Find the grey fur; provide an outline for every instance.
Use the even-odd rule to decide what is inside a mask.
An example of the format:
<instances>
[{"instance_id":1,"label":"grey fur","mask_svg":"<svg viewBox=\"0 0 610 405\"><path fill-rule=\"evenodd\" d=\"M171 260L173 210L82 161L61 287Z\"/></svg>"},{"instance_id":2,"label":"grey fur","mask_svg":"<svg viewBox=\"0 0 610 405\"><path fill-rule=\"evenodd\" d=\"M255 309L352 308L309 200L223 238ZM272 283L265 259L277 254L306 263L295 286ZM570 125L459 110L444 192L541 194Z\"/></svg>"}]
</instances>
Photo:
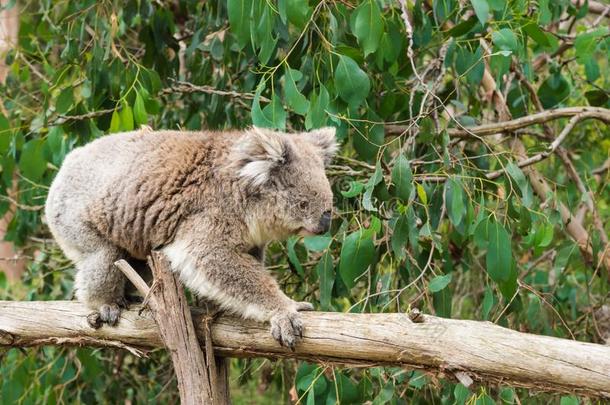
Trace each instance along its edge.
<instances>
[{"instance_id":1,"label":"grey fur","mask_svg":"<svg viewBox=\"0 0 610 405\"><path fill-rule=\"evenodd\" d=\"M219 132L138 131L106 136L73 151L67 156L49 191L46 207L46 216L50 229L68 258L74 261L77 269L75 284L77 298L99 312L101 320L110 324L118 323L125 282L124 277L112 264L120 258L144 259L152 249L162 249L185 284L197 294L215 302L225 309L249 318L270 322L272 335L282 344L292 348L303 329L298 311L312 309L311 304L292 301L280 290L276 282L265 270L259 256L268 242L299 233L321 233L329 222L320 220L332 210L332 193L323 168L337 150L334 128L326 128L302 134L287 134L253 127L247 131Z\"/></svg>"}]
</instances>

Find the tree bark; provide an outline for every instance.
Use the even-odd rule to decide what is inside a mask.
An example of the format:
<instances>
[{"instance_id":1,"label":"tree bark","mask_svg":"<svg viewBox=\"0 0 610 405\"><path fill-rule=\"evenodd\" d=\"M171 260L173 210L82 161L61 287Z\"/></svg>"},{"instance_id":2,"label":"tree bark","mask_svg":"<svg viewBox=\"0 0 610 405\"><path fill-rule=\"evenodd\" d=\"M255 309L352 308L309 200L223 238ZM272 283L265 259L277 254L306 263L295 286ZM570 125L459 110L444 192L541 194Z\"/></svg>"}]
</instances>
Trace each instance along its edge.
<instances>
[{"instance_id":1,"label":"tree bark","mask_svg":"<svg viewBox=\"0 0 610 405\"><path fill-rule=\"evenodd\" d=\"M602 345L516 332L487 322L447 319L424 315L422 323L413 323L406 314L306 313L302 314L306 330L294 353L279 346L270 334L268 325L224 315L218 317L210 325L215 355L239 357L267 357L294 358L316 362L332 362L356 366L393 365L433 372L449 378L467 375L476 382L495 383L540 390L610 398L610 347ZM137 307L123 313L118 326L92 329L85 320L90 311L80 303L71 301L31 302L0 301L0 346L21 347L52 344L57 345L101 346L124 348L136 353L144 348L163 347L161 337L153 319L145 313L139 317ZM191 309L196 331L200 338L205 336L206 322L211 322L206 312L200 309Z\"/></svg>"}]
</instances>

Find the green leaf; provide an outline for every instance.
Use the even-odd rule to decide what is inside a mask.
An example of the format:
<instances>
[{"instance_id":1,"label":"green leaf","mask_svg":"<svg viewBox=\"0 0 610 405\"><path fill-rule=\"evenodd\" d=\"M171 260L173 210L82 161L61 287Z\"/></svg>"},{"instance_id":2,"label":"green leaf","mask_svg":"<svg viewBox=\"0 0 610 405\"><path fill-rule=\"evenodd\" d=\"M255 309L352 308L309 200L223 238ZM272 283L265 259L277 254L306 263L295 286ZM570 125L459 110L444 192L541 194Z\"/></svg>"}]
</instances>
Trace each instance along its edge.
<instances>
[{"instance_id":1,"label":"green leaf","mask_svg":"<svg viewBox=\"0 0 610 405\"><path fill-rule=\"evenodd\" d=\"M285 70L284 81L284 89L286 101L287 103L297 114L304 115L308 112L310 106L308 100L299 91L296 85L295 78L296 75L303 76L298 70L288 68Z\"/></svg>"},{"instance_id":2,"label":"green leaf","mask_svg":"<svg viewBox=\"0 0 610 405\"><path fill-rule=\"evenodd\" d=\"M470 395L470 391L467 387L460 383L459 383L455 385L454 391L455 403L458 405L463 405L469 397Z\"/></svg>"},{"instance_id":3,"label":"green leaf","mask_svg":"<svg viewBox=\"0 0 610 405\"><path fill-rule=\"evenodd\" d=\"M4 272L0 272L0 292L5 291L6 291L7 285L7 280L6 276ZM1 294L0 297L4 298Z\"/></svg>"},{"instance_id":4,"label":"green leaf","mask_svg":"<svg viewBox=\"0 0 610 405\"><path fill-rule=\"evenodd\" d=\"M536 246L541 248L546 247L550 245L553 239L554 228L551 223L540 224L536 230L534 240Z\"/></svg>"},{"instance_id":5,"label":"green leaf","mask_svg":"<svg viewBox=\"0 0 610 405\"><path fill-rule=\"evenodd\" d=\"M10 123L2 113L0 113L0 154L6 153L9 149L12 138L12 131L10 127Z\"/></svg>"},{"instance_id":6,"label":"green leaf","mask_svg":"<svg viewBox=\"0 0 610 405\"><path fill-rule=\"evenodd\" d=\"M493 221L487 222L488 248L486 258L486 264L487 272L494 281L499 282L504 282L509 280L512 268L512 248L510 235L500 223Z\"/></svg>"},{"instance_id":7,"label":"green leaf","mask_svg":"<svg viewBox=\"0 0 610 405\"><path fill-rule=\"evenodd\" d=\"M320 303L322 310L330 310L331 306L330 304L332 296L332 291L335 280L335 274L333 262L333 258L330 252L326 252L322 257L316 266L316 271L318 276L320 289Z\"/></svg>"},{"instance_id":8,"label":"green leaf","mask_svg":"<svg viewBox=\"0 0 610 405\"><path fill-rule=\"evenodd\" d=\"M579 401L577 397L573 396L562 396L560 400L560 405L579 405L580 402Z\"/></svg>"},{"instance_id":9,"label":"green leaf","mask_svg":"<svg viewBox=\"0 0 610 405\"><path fill-rule=\"evenodd\" d=\"M593 89L585 92L585 96L590 105L595 106L604 106L610 99L610 95L605 92L606 91ZM1 137L2 131L0 128L0 135ZM0 127L1 129L1 124Z\"/></svg>"},{"instance_id":10,"label":"green leaf","mask_svg":"<svg viewBox=\"0 0 610 405\"><path fill-rule=\"evenodd\" d=\"M335 372L335 382L337 386L337 390L339 395L338 401L332 401L332 403L352 404L357 403L358 399L358 391L356 385L352 382L350 378L346 376L337 369Z\"/></svg>"},{"instance_id":11,"label":"green leaf","mask_svg":"<svg viewBox=\"0 0 610 405\"><path fill-rule=\"evenodd\" d=\"M293 24L300 29L304 28L311 15L312 11L307 0L286 0L287 17L289 22Z\"/></svg>"},{"instance_id":12,"label":"green leaf","mask_svg":"<svg viewBox=\"0 0 610 405\"><path fill-rule=\"evenodd\" d=\"M533 192L530 183L526 178L524 174L520 168L515 164L515 163L511 162L506 165L506 170L512 179L514 179L518 186L520 190L522 198L523 205L530 208L534 201Z\"/></svg>"},{"instance_id":13,"label":"green leaf","mask_svg":"<svg viewBox=\"0 0 610 405\"><path fill-rule=\"evenodd\" d=\"M553 270L556 274L560 274L566 268L573 253L577 251L577 246L574 242L568 241L565 245L560 248L554 260L553 266Z\"/></svg>"},{"instance_id":14,"label":"green leaf","mask_svg":"<svg viewBox=\"0 0 610 405\"><path fill-rule=\"evenodd\" d=\"M272 97L272 102L263 109L263 112L268 119L271 123L271 128L286 130L286 113L283 107L279 98L275 93Z\"/></svg>"},{"instance_id":15,"label":"green leaf","mask_svg":"<svg viewBox=\"0 0 610 405\"><path fill-rule=\"evenodd\" d=\"M482 217L479 221L474 230L473 234L474 238L473 239L476 245L480 249L486 249L488 245L488 235L489 223L490 221L488 217ZM484 213L480 212L479 214L481 215Z\"/></svg>"},{"instance_id":16,"label":"green leaf","mask_svg":"<svg viewBox=\"0 0 610 405\"><path fill-rule=\"evenodd\" d=\"M42 177L46 169L47 163L44 157L43 139L38 138L29 141L24 144L19 161L19 167L23 176L34 182L38 182Z\"/></svg>"},{"instance_id":17,"label":"green leaf","mask_svg":"<svg viewBox=\"0 0 610 405\"><path fill-rule=\"evenodd\" d=\"M135 122L138 127L147 123L147 115L144 102L142 97L139 92L136 91L136 96L133 110Z\"/></svg>"},{"instance_id":18,"label":"green leaf","mask_svg":"<svg viewBox=\"0 0 610 405\"><path fill-rule=\"evenodd\" d=\"M489 6L487 2L487 0L470 0L474 9L476 15L482 25L485 25L489 17Z\"/></svg>"},{"instance_id":19,"label":"green leaf","mask_svg":"<svg viewBox=\"0 0 610 405\"><path fill-rule=\"evenodd\" d=\"M380 150L380 146L384 144L385 131L382 125L370 123L357 125L358 130L354 131L352 139L352 143L359 156L364 160L371 162L376 161ZM366 119L370 122L380 120L380 118L369 111L367 114Z\"/></svg>"},{"instance_id":20,"label":"green leaf","mask_svg":"<svg viewBox=\"0 0 610 405\"><path fill-rule=\"evenodd\" d=\"M503 11L506 5L506 0L488 0L488 3L491 9L495 11Z\"/></svg>"},{"instance_id":21,"label":"green leaf","mask_svg":"<svg viewBox=\"0 0 610 405\"><path fill-rule=\"evenodd\" d=\"M252 0L228 0L227 7L229 22L231 31L235 34L240 49L245 47L250 40L250 18L252 7Z\"/></svg>"},{"instance_id":22,"label":"green leaf","mask_svg":"<svg viewBox=\"0 0 610 405\"><path fill-rule=\"evenodd\" d=\"M286 247L287 245L287 255L290 262L295 268L297 272L301 277L305 276L304 270L300 261L296 253L295 246L298 242L298 238L293 236L287 240Z\"/></svg>"},{"instance_id":23,"label":"green leaf","mask_svg":"<svg viewBox=\"0 0 610 405\"><path fill-rule=\"evenodd\" d=\"M396 388L391 380L389 380L380 391L378 395L373 399L372 405L382 405L387 403L393 399Z\"/></svg>"},{"instance_id":24,"label":"green leaf","mask_svg":"<svg viewBox=\"0 0 610 405\"><path fill-rule=\"evenodd\" d=\"M345 285L350 289L355 286L357 278L361 276L373 262L375 249L372 237L367 231L362 229L347 236L343 243L340 256L339 273Z\"/></svg>"},{"instance_id":25,"label":"green leaf","mask_svg":"<svg viewBox=\"0 0 610 405\"><path fill-rule=\"evenodd\" d=\"M336 68L334 81L337 92L342 99L353 107L359 106L365 99L368 95L370 90L370 81L367 75L352 58L344 55L339 55L339 62Z\"/></svg>"},{"instance_id":26,"label":"green leaf","mask_svg":"<svg viewBox=\"0 0 610 405\"><path fill-rule=\"evenodd\" d=\"M599 28L590 32L584 33L577 35L574 41L574 47L576 55L577 61L582 64L583 64L592 57L597 47L599 39L604 36L608 34L608 30L607 26L602 28Z\"/></svg>"},{"instance_id":27,"label":"green leaf","mask_svg":"<svg viewBox=\"0 0 610 405\"><path fill-rule=\"evenodd\" d=\"M116 108L113 112L109 129L110 134L111 133L116 133L121 131L121 121L119 113L117 109Z\"/></svg>"},{"instance_id":28,"label":"green leaf","mask_svg":"<svg viewBox=\"0 0 610 405\"><path fill-rule=\"evenodd\" d=\"M499 395L500 399L502 399L503 403L510 404L516 403L515 402L515 392L513 388L502 388Z\"/></svg>"},{"instance_id":29,"label":"green leaf","mask_svg":"<svg viewBox=\"0 0 610 405\"><path fill-rule=\"evenodd\" d=\"M456 227L460 225L466 213L466 209L464 201L464 193L462 184L457 177L451 177L445 184L445 199L447 206L448 215L451 221Z\"/></svg>"},{"instance_id":30,"label":"green leaf","mask_svg":"<svg viewBox=\"0 0 610 405\"><path fill-rule=\"evenodd\" d=\"M482 313L484 321L489 319L489 315L494 306L497 304L497 300L492 290L488 287L485 291L484 298L482 304Z\"/></svg>"},{"instance_id":31,"label":"green leaf","mask_svg":"<svg viewBox=\"0 0 610 405\"><path fill-rule=\"evenodd\" d=\"M402 154L398 156L391 173L393 183L395 187L395 195L404 201L408 201L410 197L413 187L413 177L409 162L405 156Z\"/></svg>"},{"instance_id":32,"label":"green leaf","mask_svg":"<svg viewBox=\"0 0 610 405\"><path fill-rule=\"evenodd\" d=\"M459 37L467 33L476 25L477 21L477 17L472 16L468 19L456 25L448 31L447 30L447 35L454 37Z\"/></svg>"},{"instance_id":33,"label":"green leaf","mask_svg":"<svg viewBox=\"0 0 610 405\"><path fill-rule=\"evenodd\" d=\"M123 102L122 107L119 113L120 116L121 128L124 131L130 131L134 129L134 122L133 111L131 107L125 102Z\"/></svg>"},{"instance_id":34,"label":"green leaf","mask_svg":"<svg viewBox=\"0 0 610 405\"><path fill-rule=\"evenodd\" d=\"M311 391L308 391L306 401L306 405L315 405L315 387L313 387L309 390Z\"/></svg>"},{"instance_id":35,"label":"green leaf","mask_svg":"<svg viewBox=\"0 0 610 405\"><path fill-rule=\"evenodd\" d=\"M362 204L364 209L374 212L378 211L376 207L374 206L372 196L376 186L383 180L383 175L379 161L376 166L376 169L372 176L369 179L365 187L365 192L362 199Z\"/></svg>"},{"instance_id":36,"label":"green leaf","mask_svg":"<svg viewBox=\"0 0 610 405\"><path fill-rule=\"evenodd\" d=\"M332 241L332 237L328 236L318 235L313 236L306 236L303 241L305 246L308 251L319 252L325 251L328 247Z\"/></svg>"},{"instance_id":37,"label":"green leaf","mask_svg":"<svg viewBox=\"0 0 610 405\"><path fill-rule=\"evenodd\" d=\"M510 29L504 28L497 31L492 32L492 40L494 44L501 50L510 51L514 53L518 53L519 49L519 44L517 38L513 32Z\"/></svg>"},{"instance_id":38,"label":"green leaf","mask_svg":"<svg viewBox=\"0 0 610 405\"><path fill-rule=\"evenodd\" d=\"M327 115L326 111L329 105L330 98L327 89L321 84L318 93L313 94L305 120L305 126L307 130L323 127L327 124Z\"/></svg>"},{"instance_id":39,"label":"green leaf","mask_svg":"<svg viewBox=\"0 0 610 405\"><path fill-rule=\"evenodd\" d=\"M544 32L535 22L531 22L526 24L522 27L523 31L541 46L547 47L550 46L549 40Z\"/></svg>"},{"instance_id":40,"label":"green leaf","mask_svg":"<svg viewBox=\"0 0 610 405\"><path fill-rule=\"evenodd\" d=\"M434 277L430 282L428 286L429 291L433 293L443 290L450 282L452 278L452 273L448 274Z\"/></svg>"},{"instance_id":41,"label":"green leaf","mask_svg":"<svg viewBox=\"0 0 610 405\"><path fill-rule=\"evenodd\" d=\"M340 191L342 195L343 196L347 198L355 197L356 196L360 194L361 194L365 187L366 186L362 183L353 180L351 181L350 181L348 190L344 191L342 190Z\"/></svg>"},{"instance_id":42,"label":"green leaf","mask_svg":"<svg viewBox=\"0 0 610 405\"><path fill-rule=\"evenodd\" d=\"M378 49L384 30L383 20L380 8L375 0L368 0L359 5L354 13L351 28L364 52L365 56L376 51Z\"/></svg>"},{"instance_id":43,"label":"green leaf","mask_svg":"<svg viewBox=\"0 0 610 405\"><path fill-rule=\"evenodd\" d=\"M251 39L253 47L260 47L258 54L260 63L264 65L268 63L278 41L278 37L273 35L273 30L275 23L275 12L270 5L265 2L262 2L263 8L259 19L257 16L253 16L253 21L259 22L251 36Z\"/></svg>"},{"instance_id":44,"label":"green leaf","mask_svg":"<svg viewBox=\"0 0 610 405\"><path fill-rule=\"evenodd\" d=\"M486 394L483 394L477 398L475 402L475 405L495 405L495 403L493 399Z\"/></svg>"},{"instance_id":45,"label":"green leaf","mask_svg":"<svg viewBox=\"0 0 610 405\"><path fill-rule=\"evenodd\" d=\"M428 203L426 191L422 185L418 183L416 187L417 193L419 198L422 203L422 204L427 205Z\"/></svg>"},{"instance_id":46,"label":"green leaf","mask_svg":"<svg viewBox=\"0 0 610 405\"><path fill-rule=\"evenodd\" d=\"M568 98L571 91L570 83L559 73L556 74L549 76L542 84L539 88L537 93L544 108L546 109L553 108Z\"/></svg>"},{"instance_id":47,"label":"green leaf","mask_svg":"<svg viewBox=\"0 0 610 405\"><path fill-rule=\"evenodd\" d=\"M255 126L267 128L279 129L283 130L285 129L286 113L278 97L273 93L271 103L261 110L260 105L260 98L261 94L264 89L264 81L259 86L255 94L253 101L251 114L252 116L252 121Z\"/></svg>"},{"instance_id":48,"label":"green leaf","mask_svg":"<svg viewBox=\"0 0 610 405\"><path fill-rule=\"evenodd\" d=\"M395 223L392 235L391 242L392 249L394 253L398 259L402 259L406 257L405 250L409 237L409 223L408 219L406 215L401 215Z\"/></svg>"},{"instance_id":49,"label":"green leaf","mask_svg":"<svg viewBox=\"0 0 610 405\"><path fill-rule=\"evenodd\" d=\"M56 112L59 114L65 114L69 110L72 105L73 101L73 89L71 86L61 91L56 101Z\"/></svg>"}]
</instances>

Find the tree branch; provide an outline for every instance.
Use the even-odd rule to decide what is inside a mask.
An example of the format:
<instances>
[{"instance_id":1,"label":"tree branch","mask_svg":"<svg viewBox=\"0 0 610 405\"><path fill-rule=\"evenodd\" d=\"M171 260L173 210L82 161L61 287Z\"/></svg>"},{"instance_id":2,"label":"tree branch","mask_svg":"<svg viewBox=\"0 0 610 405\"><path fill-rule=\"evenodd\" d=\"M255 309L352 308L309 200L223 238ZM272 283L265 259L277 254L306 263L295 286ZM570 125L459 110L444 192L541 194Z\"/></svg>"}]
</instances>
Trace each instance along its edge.
<instances>
[{"instance_id":1,"label":"tree branch","mask_svg":"<svg viewBox=\"0 0 610 405\"><path fill-rule=\"evenodd\" d=\"M192 311L196 331L201 339L208 321L216 354L238 357L251 357L294 358L316 362L331 362L356 366L393 365L419 369L452 378L459 372L477 382L494 383L551 391L610 398L610 347L602 345L516 332L487 322L447 319L423 315L420 323L413 323L407 314L302 313L305 329L303 339L294 353L278 345L270 334L268 325L224 315L210 322L206 312L195 307ZM93 329L85 322L90 310L76 301L18 302L0 301L0 347L22 347L42 345L87 345L131 348L136 349L163 347L159 331L149 314L138 315L139 306L123 312L118 326Z\"/></svg>"},{"instance_id":2,"label":"tree branch","mask_svg":"<svg viewBox=\"0 0 610 405\"><path fill-rule=\"evenodd\" d=\"M148 261L154 278L153 286L159 286L159 288L149 288L135 270L124 260L119 260L115 264L149 302L154 318L159 330L159 334L170 354L176 375L181 404L225 404L229 402L227 398L219 398L216 392L216 369L213 355L211 359L205 357L197 338L191 315L182 286L177 277L170 269L167 261L163 255L154 251Z\"/></svg>"},{"instance_id":3,"label":"tree branch","mask_svg":"<svg viewBox=\"0 0 610 405\"><path fill-rule=\"evenodd\" d=\"M549 146L546 150L537 154L517 162L517 167L523 168L541 161L549 157L554 152L573 129L577 123L583 119L583 115L576 115L571 118L560 134ZM506 172L502 169L486 174L486 178L491 180L499 177Z\"/></svg>"},{"instance_id":4,"label":"tree branch","mask_svg":"<svg viewBox=\"0 0 610 405\"><path fill-rule=\"evenodd\" d=\"M578 115L582 115L583 119L597 119L610 124L610 109L595 107L581 106L583 107L570 107L548 110L511 120L490 123L471 127L459 128L451 128L447 130L450 137L463 138L474 138L493 135L504 132L510 132L530 126L544 123L561 118L572 117ZM408 127L401 125L385 125L386 133L397 135L404 133Z\"/></svg>"}]
</instances>

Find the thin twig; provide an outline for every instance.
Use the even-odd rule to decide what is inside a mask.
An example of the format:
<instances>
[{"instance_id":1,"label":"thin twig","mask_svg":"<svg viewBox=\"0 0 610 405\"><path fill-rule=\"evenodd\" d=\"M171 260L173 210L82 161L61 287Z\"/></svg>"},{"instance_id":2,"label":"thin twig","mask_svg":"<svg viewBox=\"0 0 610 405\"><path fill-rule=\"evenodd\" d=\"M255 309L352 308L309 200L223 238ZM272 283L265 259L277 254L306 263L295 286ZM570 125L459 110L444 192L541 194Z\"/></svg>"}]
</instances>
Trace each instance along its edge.
<instances>
[{"instance_id":1,"label":"thin twig","mask_svg":"<svg viewBox=\"0 0 610 405\"><path fill-rule=\"evenodd\" d=\"M555 152L555 151L561 143L573 129L578 122L583 119L583 114L577 115L571 118L558 137L549 145L548 149L544 151L518 162L517 165L520 168L526 167L539 162L547 158ZM500 169L486 174L486 179L492 180L499 177L505 173L505 169Z\"/></svg>"}]
</instances>

